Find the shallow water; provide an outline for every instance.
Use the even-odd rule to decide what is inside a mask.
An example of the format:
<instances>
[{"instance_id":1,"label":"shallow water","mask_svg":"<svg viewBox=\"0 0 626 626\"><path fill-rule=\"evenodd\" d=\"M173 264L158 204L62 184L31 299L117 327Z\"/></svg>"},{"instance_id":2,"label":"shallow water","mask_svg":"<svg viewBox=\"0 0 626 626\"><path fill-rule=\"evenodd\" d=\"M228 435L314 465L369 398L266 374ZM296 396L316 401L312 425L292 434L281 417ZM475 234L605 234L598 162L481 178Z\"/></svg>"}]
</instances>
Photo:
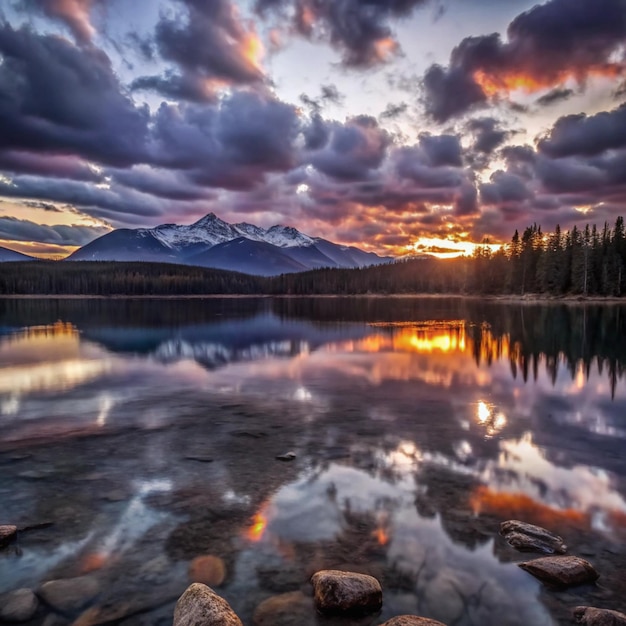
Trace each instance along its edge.
<instances>
[{"instance_id":1,"label":"shallow water","mask_svg":"<svg viewBox=\"0 0 626 626\"><path fill-rule=\"evenodd\" d=\"M170 624L175 600L190 582L190 564L197 556L214 555L223 560L226 579L216 587L248 625L262 601L282 596L256 613L257 624L325 624L313 611L308 578L320 568L348 569L376 575L385 589L383 611L365 623L377 624L402 613L426 615L451 625L568 624L572 606L586 604L624 610L623 564L626 523L626 386L622 375L626 361L626 307L509 305L457 299L328 298L316 299L102 300L0 300L0 522L24 527L51 521L53 526L21 532L18 541L0 553L0 593L23 587L36 589L45 581L84 575L99 581L101 592L78 611L52 620L50 607L42 607L31 624L65 624L91 609L89 623ZM512 550L497 534L500 521L512 518L540 524L562 535L574 553L589 559L602 573L598 584L565 591L548 590L515 564L530 557ZM284 463L275 458L292 450L296 460Z\"/></svg>"}]
</instances>

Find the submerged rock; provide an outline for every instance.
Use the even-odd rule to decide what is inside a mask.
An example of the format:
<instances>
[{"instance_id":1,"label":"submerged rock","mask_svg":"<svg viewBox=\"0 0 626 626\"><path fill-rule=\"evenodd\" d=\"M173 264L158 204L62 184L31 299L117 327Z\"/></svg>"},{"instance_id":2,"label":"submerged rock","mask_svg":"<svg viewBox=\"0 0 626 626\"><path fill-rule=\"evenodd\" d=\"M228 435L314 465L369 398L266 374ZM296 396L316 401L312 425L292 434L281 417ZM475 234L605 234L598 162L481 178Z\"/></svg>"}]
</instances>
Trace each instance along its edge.
<instances>
[{"instance_id":1,"label":"submerged rock","mask_svg":"<svg viewBox=\"0 0 626 626\"><path fill-rule=\"evenodd\" d=\"M0 548L4 547L14 540L17 534L17 527L13 525L0 525Z\"/></svg>"},{"instance_id":2,"label":"submerged rock","mask_svg":"<svg viewBox=\"0 0 626 626\"><path fill-rule=\"evenodd\" d=\"M507 542L513 547L520 551L537 552L542 552L546 554L563 554L568 550L562 538L541 527L516 520L509 520L501 523L500 528L500 534L504 536Z\"/></svg>"},{"instance_id":3,"label":"submerged rock","mask_svg":"<svg viewBox=\"0 0 626 626\"><path fill-rule=\"evenodd\" d=\"M42 600L58 612L68 614L76 613L83 609L99 595L101 589L99 582L92 576L84 576L75 578L54 580L44 583L39 590L38 593Z\"/></svg>"},{"instance_id":4,"label":"submerged rock","mask_svg":"<svg viewBox=\"0 0 626 626\"><path fill-rule=\"evenodd\" d=\"M382 603L382 589L377 579L368 575L336 570L322 570L313 575L311 579L314 589L315 604L318 610L327 613L371 613L380 610Z\"/></svg>"},{"instance_id":5,"label":"submerged rock","mask_svg":"<svg viewBox=\"0 0 626 626\"><path fill-rule=\"evenodd\" d=\"M211 555L206 555L195 558L191 563L189 569L189 577L192 582L202 583L209 586L218 586L222 584L226 577L226 566L221 558Z\"/></svg>"},{"instance_id":6,"label":"submerged rock","mask_svg":"<svg viewBox=\"0 0 626 626\"><path fill-rule=\"evenodd\" d=\"M599 578L599 574L589 562L579 557L573 556L550 556L536 559L517 564L523 569L531 574L543 582L548 584L565 587L594 582Z\"/></svg>"},{"instance_id":7,"label":"submerged rock","mask_svg":"<svg viewBox=\"0 0 626 626\"><path fill-rule=\"evenodd\" d=\"M626 626L626 615L616 611L605 609L601 609L593 607L580 606L575 608L573 612L577 623L587 626Z\"/></svg>"},{"instance_id":8,"label":"submerged rock","mask_svg":"<svg viewBox=\"0 0 626 626\"><path fill-rule=\"evenodd\" d=\"M227 602L207 586L199 583L192 583L179 599L175 608L173 626L244 626Z\"/></svg>"},{"instance_id":9,"label":"submerged rock","mask_svg":"<svg viewBox=\"0 0 626 626\"><path fill-rule=\"evenodd\" d=\"M435 620L423 617L408 615L401 615L393 618L383 623L382 626L445 626L443 623Z\"/></svg>"},{"instance_id":10,"label":"submerged rock","mask_svg":"<svg viewBox=\"0 0 626 626\"><path fill-rule=\"evenodd\" d=\"M256 626L300 626L309 625L313 626L316 622L313 598L305 595L300 591L296 591L271 597L259 604L254 612L253 621Z\"/></svg>"},{"instance_id":11,"label":"submerged rock","mask_svg":"<svg viewBox=\"0 0 626 626\"><path fill-rule=\"evenodd\" d=\"M39 603L36 596L32 590L24 588L0 596L0 621L11 622L26 622L33 618L38 608Z\"/></svg>"},{"instance_id":12,"label":"submerged rock","mask_svg":"<svg viewBox=\"0 0 626 626\"><path fill-rule=\"evenodd\" d=\"M284 454L278 455L275 458L278 460L286 462L288 461L292 461L296 459L296 455L294 452L290 451Z\"/></svg>"}]
</instances>

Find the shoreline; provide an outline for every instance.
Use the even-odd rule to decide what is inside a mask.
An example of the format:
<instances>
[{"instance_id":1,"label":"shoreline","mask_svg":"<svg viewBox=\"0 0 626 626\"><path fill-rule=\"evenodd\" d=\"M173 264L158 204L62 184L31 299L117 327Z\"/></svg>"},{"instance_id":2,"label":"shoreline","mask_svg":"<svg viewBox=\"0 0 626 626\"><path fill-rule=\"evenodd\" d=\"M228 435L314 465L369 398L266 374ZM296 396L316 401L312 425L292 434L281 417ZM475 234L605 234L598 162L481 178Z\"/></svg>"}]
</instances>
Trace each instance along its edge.
<instances>
[{"instance_id":1,"label":"shoreline","mask_svg":"<svg viewBox=\"0 0 626 626\"><path fill-rule=\"evenodd\" d=\"M108 295L86 294L0 294L0 300L116 300L176 300L251 299L338 299L342 298L361 299L443 299L476 300L507 304L566 304L570 305L601 304L626 304L626 297L606 296L587 296L575 295L553 296L537 294L514 295L510 294L492 295L468 294L446 294L416 293L410 294L396 293L390 294L376 293L366 294L185 294L175 295L153 294L149 295L117 294Z\"/></svg>"}]
</instances>

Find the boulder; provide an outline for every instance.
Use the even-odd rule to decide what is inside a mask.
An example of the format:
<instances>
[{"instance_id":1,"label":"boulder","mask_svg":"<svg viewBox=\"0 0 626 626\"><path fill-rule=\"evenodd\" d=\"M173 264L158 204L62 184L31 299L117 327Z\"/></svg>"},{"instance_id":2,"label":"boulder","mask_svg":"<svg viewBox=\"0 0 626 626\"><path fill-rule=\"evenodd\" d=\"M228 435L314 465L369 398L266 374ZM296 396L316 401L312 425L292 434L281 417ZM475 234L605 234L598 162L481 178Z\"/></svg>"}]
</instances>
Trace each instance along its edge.
<instances>
[{"instance_id":1,"label":"boulder","mask_svg":"<svg viewBox=\"0 0 626 626\"><path fill-rule=\"evenodd\" d=\"M573 612L576 622L585 626L626 626L626 615L616 611L591 607L581 606L575 608Z\"/></svg>"},{"instance_id":2,"label":"boulder","mask_svg":"<svg viewBox=\"0 0 626 626\"><path fill-rule=\"evenodd\" d=\"M14 540L17 534L17 527L13 525L0 525L0 548L4 547Z\"/></svg>"},{"instance_id":3,"label":"boulder","mask_svg":"<svg viewBox=\"0 0 626 626\"><path fill-rule=\"evenodd\" d=\"M516 520L509 520L501 523L500 528L500 533L510 545L520 551L537 552L541 552L547 554L563 554L567 551L567 547L564 543L562 538L541 527Z\"/></svg>"},{"instance_id":4,"label":"boulder","mask_svg":"<svg viewBox=\"0 0 626 626\"><path fill-rule=\"evenodd\" d=\"M24 588L0 596L0 621L11 622L26 622L33 618L38 608L39 603L36 596L32 590Z\"/></svg>"},{"instance_id":5,"label":"boulder","mask_svg":"<svg viewBox=\"0 0 626 626\"><path fill-rule=\"evenodd\" d=\"M99 582L92 576L83 576L74 578L54 580L44 583L39 590L38 594L45 603L60 613L69 614L77 613L83 609L88 605L97 597L101 590Z\"/></svg>"},{"instance_id":6,"label":"boulder","mask_svg":"<svg viewBox=\"0 0 626 626\"><path fill-rule=\"evenodd\" d=\"M401 615L393 618L383 623L382 626L446 626L441 622L423 617L408 615Z\"/></svg>"},{"instance_id":7,"label":"boulder","mask_svg":"<svg viewBox=\"0 0 626 626\"><path fill-rule=\"evenodd\" d=\"M192 583L179 599L175 608L173 626L244 626L226 600L217 595L211 588L200 583Z\"/></svg>"},{"instance_id":8,"label":"boulder","mask_svg":"<svg viewBox=\"0 0 626 626\"><path fill-rule=\"evenodd\" d=\"M320 612L327 613L371 613L380 610L382 603L382 589L377 579L368 575L336 570L323 570L314 574L311 579L314 589L315 605Z\"/></svg>"},{"instance_id":9,"label":"boulder","mask_svg":"<svg viewBox=\"0 0 626 626\"><path fill-rule=\"evenodd\" d=\"M314 626L316 622L313 598L304 594L300 590L271 597L260 603L254 611L253 621L256 626Z\"/></svg>"},{"instance_id":10,"label":"boulder","mask_svg":"<svg viewBox=\"0 0 626 626\"><path fill-rule=\"evenodd\" d=\"M224 562L221 558L211 555L206 555L195 558L191 563L189 569L189 577L192 582L202 583L209 586L220 586L224 581L226 577L226 568Z\"/></svg>"},{"instance_id":11,"label":"boulder","mask_svg":"<svg viewBox=\"0 0 626 626\"><path fill-rule=\"evenodd\" d=\"M555 586L566 587L594 582L599 578L599 574L589 562L579 557L573 556L548 556L517 564L523 569L545 583L550 584Z\"/></svg>"}]
</instances>

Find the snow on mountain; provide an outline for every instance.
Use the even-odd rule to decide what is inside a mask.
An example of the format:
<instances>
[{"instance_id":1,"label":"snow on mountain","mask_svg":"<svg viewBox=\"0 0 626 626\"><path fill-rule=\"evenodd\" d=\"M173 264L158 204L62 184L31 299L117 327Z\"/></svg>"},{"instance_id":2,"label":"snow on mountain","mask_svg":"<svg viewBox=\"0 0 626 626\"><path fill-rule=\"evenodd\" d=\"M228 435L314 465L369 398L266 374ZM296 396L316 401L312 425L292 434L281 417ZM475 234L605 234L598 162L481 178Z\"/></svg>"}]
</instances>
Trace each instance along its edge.
<instances>
[{"instance_id":1,"label":"snow on mountain","mask_svg":"<svg viewBox=\"0 0 626 626\"><path fill-rule=\"evenodd\" d=\"M166 246L177 249L193 244L203 243L211 246L230 241L243 236L250 240L266 242L281 248L310 245L315 242L312 238L301 233L296 228L277 225L266 230L262 228L248 223L230 224L220 219L214 213L210 213L189 226L171 224L161 225L151 229L144 229Z\"/></svg>"},{"instance_id":2,"label":"snow on mountain","mask_svg":"<svg viewBox=\"0 0 626 626\"><path fill-rule=\"evenodd\" d=\"M153 228L127 229L118 229L100 237L70 255L69 260L154 261L181 263L226 269L260 275L273 275L323 267L357 267L387 262L391 260L355 248L342 246L319 238L314 238L304 234L292 227L277 225L267 229L248 223L230 224L211 213L190 225L165 224Z\"/></svg>"},{"instance_id":3,"label":"snow on mountain","mask_svg":"<svg viewBox=\"0 0 626 626\"><path fill-rule=\"evenodd\" d=\"M282 248L308 246L315 243L314 239L300 232L295 228L276 225L265 231L264 240L267 242Z\"/></svg>"}]
</instances>

